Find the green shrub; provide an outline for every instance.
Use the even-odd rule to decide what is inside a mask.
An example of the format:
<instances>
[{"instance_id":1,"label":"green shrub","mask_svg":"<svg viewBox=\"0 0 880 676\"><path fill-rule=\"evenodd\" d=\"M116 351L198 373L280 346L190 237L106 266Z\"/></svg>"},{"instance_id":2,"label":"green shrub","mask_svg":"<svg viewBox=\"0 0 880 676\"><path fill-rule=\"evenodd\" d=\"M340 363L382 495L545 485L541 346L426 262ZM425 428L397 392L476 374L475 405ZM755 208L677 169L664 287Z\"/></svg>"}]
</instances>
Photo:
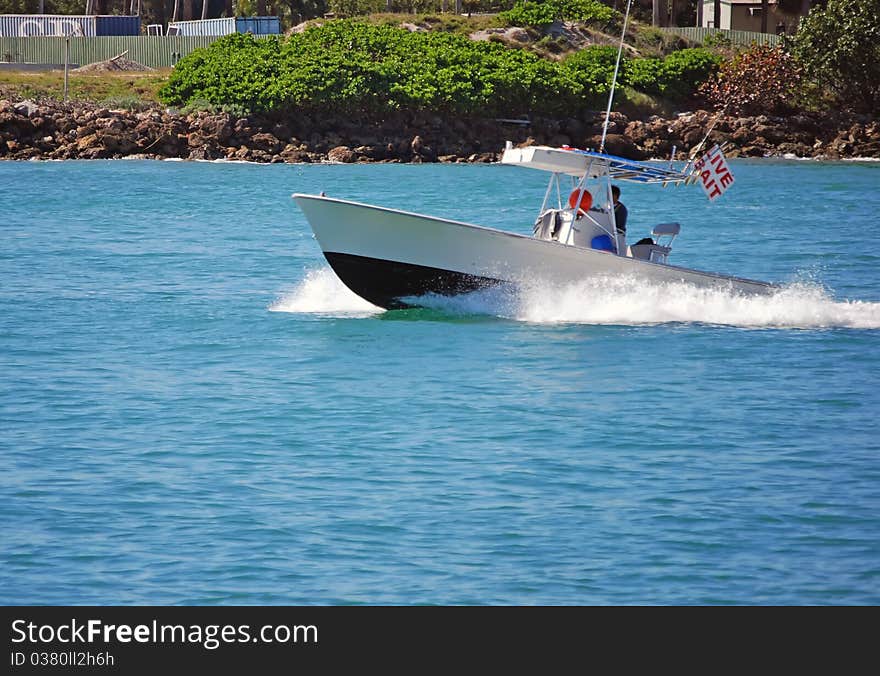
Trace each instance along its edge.
<instances>
[{"instance_id":1,"label":"green shrub","mask_svg":"<svg viewBox=\"0 0 880 676\"><path fill-rule=\"evenodd\" d=\"M658 95L671 100L684 100L693 95L702 83L706 82L718 68L721 58L708 50L700 48L694 48L673 52L663 59L655 58L645 58L628 61L623 80L636 89L649 94Z\"/></svg>"},{"instance_id":2,"label":"green shrub","mask_svg":"<svg viewBox=\"0 0 880 676\"><path fill-rule=\"evenodd\" d=\"M617 47L594 45L557 62L541 58L530 50L513 49L494 41L477 42L451 32L410 32L391 25L376 25L337 19L288 37L257 38L246 34L231 34L181 59L159 94L164 103L179 107L198 101L223 109L278 114L294 111L367 115L377 117L396 110L417 110L451 114L510 117L524 114L575 115L585 107L603 107L613 78ZM701 50L685 50L663 59L622 60L620 82L646 92L679 96L691 93L693 86L712 66L714 57Z\"/></svg>"},{"instance_id":3,"label":"green shrub","mask_svg":"<svg viewBox=\"0 0 880 676\"><path fill-rule=\"evenodd\" d=\"M594 22L607 22L615 15L615 11L595 0L518 0L512 9L499 14L510 26L523 26L539 28L544 28L558 20L578 21L583 23Z\"/></svg>"},{"instance_id":4,"label":"green shrub","mask_svg":"<svg viewBox=\"0 0 880 676\"><path fill-rule=\"evenodd\" d=\"M441 32L413 33L393 26L364 24L346 20L328 22L285 40L237 34L226 36L202 49L196 50L179 62L159 96L168 104L180 105L197 98L219 105L236 105L262 114L296 109L377 114L390 110L407 109L486 115L561 111L579 103L585 89L554 64L524 50L509 49L495 42L474 42L463 36Z\"/></svg>"},{"instance_id":5,"label":"green shrub","mask_svg":"<svg viewBox=\"0 0 880 676\"><path fill-rule=\"evenodd\" d=\"M613 78L618 49L611 46L592 46L568 56L560 65L562 70L566 71L572 79L584 86L591 99L592 103L596 104L600 103L600 97L607 95L610 90ZM621 63L621 72L625 71L626 60L623 56Z\"/></svg>"}]
</instances>

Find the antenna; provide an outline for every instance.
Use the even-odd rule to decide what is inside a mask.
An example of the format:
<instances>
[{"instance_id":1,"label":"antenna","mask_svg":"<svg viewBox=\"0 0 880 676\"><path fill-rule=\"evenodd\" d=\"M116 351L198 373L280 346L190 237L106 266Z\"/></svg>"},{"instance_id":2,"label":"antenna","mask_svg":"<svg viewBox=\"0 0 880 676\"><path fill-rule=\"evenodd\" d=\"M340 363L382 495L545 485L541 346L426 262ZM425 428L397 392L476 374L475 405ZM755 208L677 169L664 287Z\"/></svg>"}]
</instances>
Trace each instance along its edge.
<instances>
[{"instance_id":1,"label":"antenna","mask_svg":"<svg viewBox=\"0 0 880 676\"><path fill-rule=\"evenodd\" d=\"M615 89L621 58L629 15L632 3L632 0L628 0L623 24L623 28L617 56L609 99L606 111L599 153L604 153L605 143L610 117L610 113L613 101Z\"/></svg>"}]
</instances>

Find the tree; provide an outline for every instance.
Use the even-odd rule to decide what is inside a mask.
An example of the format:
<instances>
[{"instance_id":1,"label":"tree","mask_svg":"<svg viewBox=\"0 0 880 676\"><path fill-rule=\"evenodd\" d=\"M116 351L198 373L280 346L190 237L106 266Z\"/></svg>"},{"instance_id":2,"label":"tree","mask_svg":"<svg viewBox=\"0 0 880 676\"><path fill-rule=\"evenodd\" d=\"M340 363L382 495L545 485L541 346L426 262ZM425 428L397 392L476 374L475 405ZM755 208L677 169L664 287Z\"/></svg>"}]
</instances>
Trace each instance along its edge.
<instances>
[{"instance_id":1,"label":"tree","mask_svg":"<svg viewBox=\"0 0 880 676\"><path fill-rule=\"evenodd\" d=\"M759 45L754 44L750 49L737 55L733 60L723 63L715 76L701 87L701 94L718 109L723 109L733 114L751 115L760 114L784 114L791 108L798 91L801 77L800 68L793 57L780 46Z\"/></svg>"},{"instance_id":2,"label":"tree","mask_svg":"<svg viewBox=\"0 0 880 676\"><path fill-rule=\"evenodd\" d=\"M875 114L880 110L880 0L829 0L824 8L814 7L801 23L793 45L794 53L803 65L808 77L835 94L844 105L859 111Z\"/></svg>"}]
</instances>

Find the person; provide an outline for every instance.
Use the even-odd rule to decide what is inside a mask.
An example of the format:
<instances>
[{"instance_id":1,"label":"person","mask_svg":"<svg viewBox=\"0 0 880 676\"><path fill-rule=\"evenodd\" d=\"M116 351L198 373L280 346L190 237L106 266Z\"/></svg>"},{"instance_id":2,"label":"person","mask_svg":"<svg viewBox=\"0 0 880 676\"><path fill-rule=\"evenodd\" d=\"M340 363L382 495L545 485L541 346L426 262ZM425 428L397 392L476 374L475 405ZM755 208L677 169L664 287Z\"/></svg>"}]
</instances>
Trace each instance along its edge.
<instances>
[{"instance_id":1,"label":"person","mask_svg":"<svg viewBox=\"0 0 880 676\"><path fill-rule=\"evenodd\" d=\"M620 193L620 189L616 184L611 187L613 201L614 215L617 233L624 235L626 234L626 226L628 213L627 209L623 203L619 201Z\"/></svg>"},{"instance_id":2,"label":"person","mask_svg":"<svg viewBox=\"0 0 880 676\"><path fill-rule=\"evenodd\" d=\"M627 209L623 203L619 201L620 193L620 188L616 185L612 185L611 190L613 201L614 217L616 229L616 244L615 248L617 252L626 252L626 226L628 213Z\"/></svg>"}]
</instances>

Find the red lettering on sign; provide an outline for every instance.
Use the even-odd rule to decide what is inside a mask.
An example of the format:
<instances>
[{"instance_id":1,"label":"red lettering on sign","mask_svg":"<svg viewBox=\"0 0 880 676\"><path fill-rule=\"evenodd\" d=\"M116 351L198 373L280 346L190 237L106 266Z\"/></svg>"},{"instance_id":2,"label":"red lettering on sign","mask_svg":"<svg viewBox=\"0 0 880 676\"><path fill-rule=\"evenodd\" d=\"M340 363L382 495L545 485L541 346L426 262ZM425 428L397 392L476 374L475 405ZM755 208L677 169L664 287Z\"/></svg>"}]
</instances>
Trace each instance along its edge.
<instances>
[{"instance_id":1,"label":"red lettering on sign","mask_svg":"<svg viewBox=\"0 0 880 676\"><path fill-rule=\"evenodd\" d=\"M733 183L733 178L732 174L728 171L720 176L720 181L722 186L726 188L728 186Z\"/></svg>"}]
</instances>

